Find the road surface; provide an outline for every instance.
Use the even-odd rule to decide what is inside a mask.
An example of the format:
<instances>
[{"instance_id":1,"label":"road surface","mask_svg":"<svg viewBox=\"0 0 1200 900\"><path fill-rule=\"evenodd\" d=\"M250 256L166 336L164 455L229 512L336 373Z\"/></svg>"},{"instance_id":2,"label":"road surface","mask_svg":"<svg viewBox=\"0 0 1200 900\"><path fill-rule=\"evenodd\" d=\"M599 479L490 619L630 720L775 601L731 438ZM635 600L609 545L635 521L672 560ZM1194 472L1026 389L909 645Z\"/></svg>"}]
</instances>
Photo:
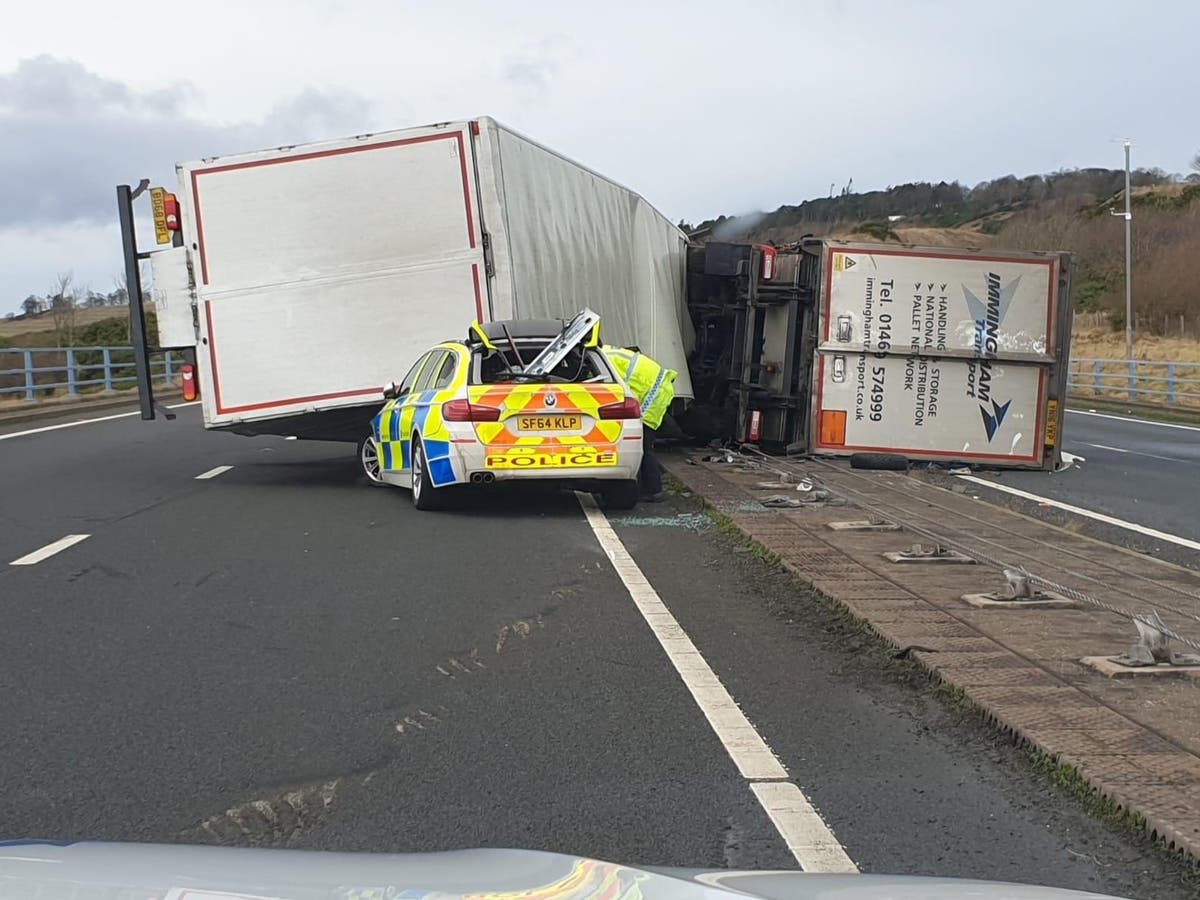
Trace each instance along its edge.
<instances>
[{"instance_id":1,"label":"road surface","mask_svg":"<svg viewBox=\"0 0 1200 900\"><path fill-rule=\"evenodd\" d=\"M1101 539L1153 553L1186 565L1200 566L1200 427L1140 420L1079 410L1068 410L1064 434L1064 449L1083 460L1059 473L1009 472L973 476L972 489L982 486L990 499L1011 502L1029 513L1060 522L1071 521ZM1033 495L1035 499L986 489L984 481ZM1109 520L1088 517L1053 504L1065 504L1102 516Z\"/></svg>"},{"instance_id":2,"label":"road surface","mask_svg":"<svg viewBox=\"0 0 1200 900\"><path fill-rule=\"evenodd\" d=\"M1092 817L978 722L941 703L908 663L893 659L717 529L686 496L605 519L568 494L495 493L447 513L417 513L402 490L367 488L347 446L204 433L194 406L169 423L125 417L30 433L42 425L0 427L0 606L0 783L5 786L0 836L240 843L330 849L409 851L484 846L534 847L642 864L789 868L828 835L861 871L953 875L1034 882L1144 897L1188 897L1176 868L1151 847ZM786 789L804 797L820 815L775 809L762 797ZM748 771L757 745L778 758L779 774ZM681 663L681 639L697 652Z\"/></svg>"}]
</instances>

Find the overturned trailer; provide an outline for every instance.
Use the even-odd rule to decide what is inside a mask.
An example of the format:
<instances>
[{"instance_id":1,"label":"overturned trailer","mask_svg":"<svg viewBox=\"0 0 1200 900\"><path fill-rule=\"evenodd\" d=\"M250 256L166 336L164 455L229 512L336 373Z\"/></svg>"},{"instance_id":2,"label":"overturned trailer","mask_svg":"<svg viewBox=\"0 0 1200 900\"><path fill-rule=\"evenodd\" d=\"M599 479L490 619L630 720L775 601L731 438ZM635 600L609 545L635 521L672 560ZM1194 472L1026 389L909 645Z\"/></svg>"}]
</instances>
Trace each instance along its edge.
<instances>
[{"instance_id":1,"label":"overturned trailer","mask_svg":"<svg viewBox=\"0 0 1200 900\"><path fill-rule=\"evenodd\" d=\"M712 242L691 248L688 263L689 308L697 342L689 363L697 402L683 417L685 428L700 437L731 437L775 451L838 456L879 452L911 459L1051 470L1059 465L1072 315L1069 254L912 247L810 239L786 247Z\"/></svg>"}]
</instances>

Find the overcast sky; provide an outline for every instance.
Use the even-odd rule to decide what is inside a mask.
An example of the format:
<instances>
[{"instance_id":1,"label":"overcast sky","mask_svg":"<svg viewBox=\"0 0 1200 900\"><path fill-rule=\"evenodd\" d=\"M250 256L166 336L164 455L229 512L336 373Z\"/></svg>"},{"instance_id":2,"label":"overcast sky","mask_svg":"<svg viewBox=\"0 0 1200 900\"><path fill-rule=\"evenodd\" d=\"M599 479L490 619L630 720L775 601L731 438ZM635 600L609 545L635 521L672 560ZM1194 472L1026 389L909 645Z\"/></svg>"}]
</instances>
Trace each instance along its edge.
<instances>
[{"instance_id":1,"label":"overcast sky","mask_svg":"<svg viewBox=\"0 0 1200 900\"><path fill-rule=\"evenodd\" d=\"M44 294L59 270L106 292L121 266L113 186L145 176L169 186L178 160L487 114L639 191L674 221L764 209L827 194L831 183L867 190L913 180L978 182L996 176L1121 163L1120 136L1133 137L1135 164L1182 172L1200 145L1199 1L1195 0L983 2L974 0L796 0L792 2L544 2L345 2L310 0L207 0L204 4L44 0L7 9L0 33L0 313L15 308L28 293Z\"/></svg>"}]
</instances>

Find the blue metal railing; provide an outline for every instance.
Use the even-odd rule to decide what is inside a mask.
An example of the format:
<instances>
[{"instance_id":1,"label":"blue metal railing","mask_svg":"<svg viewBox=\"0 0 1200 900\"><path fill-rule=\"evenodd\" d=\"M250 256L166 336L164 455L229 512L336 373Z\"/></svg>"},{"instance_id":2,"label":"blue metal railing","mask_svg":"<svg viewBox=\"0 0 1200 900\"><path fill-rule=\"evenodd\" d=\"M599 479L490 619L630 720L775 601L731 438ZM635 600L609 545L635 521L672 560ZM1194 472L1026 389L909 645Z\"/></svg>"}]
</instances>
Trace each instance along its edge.
<instances>
[{"instance_id":1,"label":"blue metal railing","mask_svg":"<svg viewBox=\"0 0 1200 900\"><path fill-rule=\"evenodd\" d=\"M22 399L28 404L34 404L52 396L78 396L101 393L111 393L135 387L137 380L132 348L125 346L38 348L0 348L0 401ZM152 381L159 384L173 384L185 359L180 351L164 351L151 357L150 365Z\"/></svg>"},{"instance_id":2,"label":"blue metal railing","mask_svg":"<svg viewBox=\"0 0 1200 900\"><path fill-rule=\"evenodd\" d=\"M1070 360L1068 379L1069 392L1077 396L1108 397L1142 403L1175 406L1200 406L1200 363L1139 360L1074 359Z\"/></svg>"}]
</instances>

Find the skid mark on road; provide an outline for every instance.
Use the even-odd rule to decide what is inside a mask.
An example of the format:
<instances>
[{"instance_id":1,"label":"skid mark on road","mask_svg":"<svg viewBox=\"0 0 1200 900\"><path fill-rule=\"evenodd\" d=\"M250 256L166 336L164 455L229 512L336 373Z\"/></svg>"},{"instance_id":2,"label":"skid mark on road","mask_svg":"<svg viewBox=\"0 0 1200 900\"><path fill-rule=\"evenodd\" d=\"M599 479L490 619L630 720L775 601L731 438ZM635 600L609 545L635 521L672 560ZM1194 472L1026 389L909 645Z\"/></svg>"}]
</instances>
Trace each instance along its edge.
<instances>
[{"instance_id":1,"label":"skid mark on road","mask_svg":"<svg viewBox=\"0 0 1200 900\"><path fill-rule=\"evenodd\" d=\"M461 675L469 675L480 669L486 669L485 665L479 657L478 648L473 648L466 653L451 657L434 668L443 676L455 678Z\"/></svg>"},{"instance_id":2,"label":"skid mark on road","mask_svg":"<svg viewBox=\"0 0 1200 900\"><path fill-rule=\"evenodd\" d=\"M439 722L441 717L436 713L419 708L415 713L406 716L394 725L395 730L398 734L402 735L416 731L423 731L433 726ZM443 714L449 712L444 707L438 707L439 711Z\"/></svg>"},{"instance_id":3,"label":"skid mark on road","mask_svg":"<svg viewBox=\"0 0 1200 900\"><path fill-rule=\"evenodd\" d=\"M336 778L322 782L302 786L267 799L256 799L230 808L201 822L192 832L223 843L230 841L276 841L286 839L319 821L334 802L342 779Z\"/></svg>"},{"instance_id":4,"label":"skid mark on road","mask_svg":"<svg viewBox=\"0 0 1200 900\"><path fill-rule=\"evenodd\" d=\"M532 634L534 630L544 628L543 616L539 613L531 620L518 620L512 623L504 625L497 632L495 651L498 654L502 653L506 645L513 639L526 639Z\"/></svg>"}]
</instances>

